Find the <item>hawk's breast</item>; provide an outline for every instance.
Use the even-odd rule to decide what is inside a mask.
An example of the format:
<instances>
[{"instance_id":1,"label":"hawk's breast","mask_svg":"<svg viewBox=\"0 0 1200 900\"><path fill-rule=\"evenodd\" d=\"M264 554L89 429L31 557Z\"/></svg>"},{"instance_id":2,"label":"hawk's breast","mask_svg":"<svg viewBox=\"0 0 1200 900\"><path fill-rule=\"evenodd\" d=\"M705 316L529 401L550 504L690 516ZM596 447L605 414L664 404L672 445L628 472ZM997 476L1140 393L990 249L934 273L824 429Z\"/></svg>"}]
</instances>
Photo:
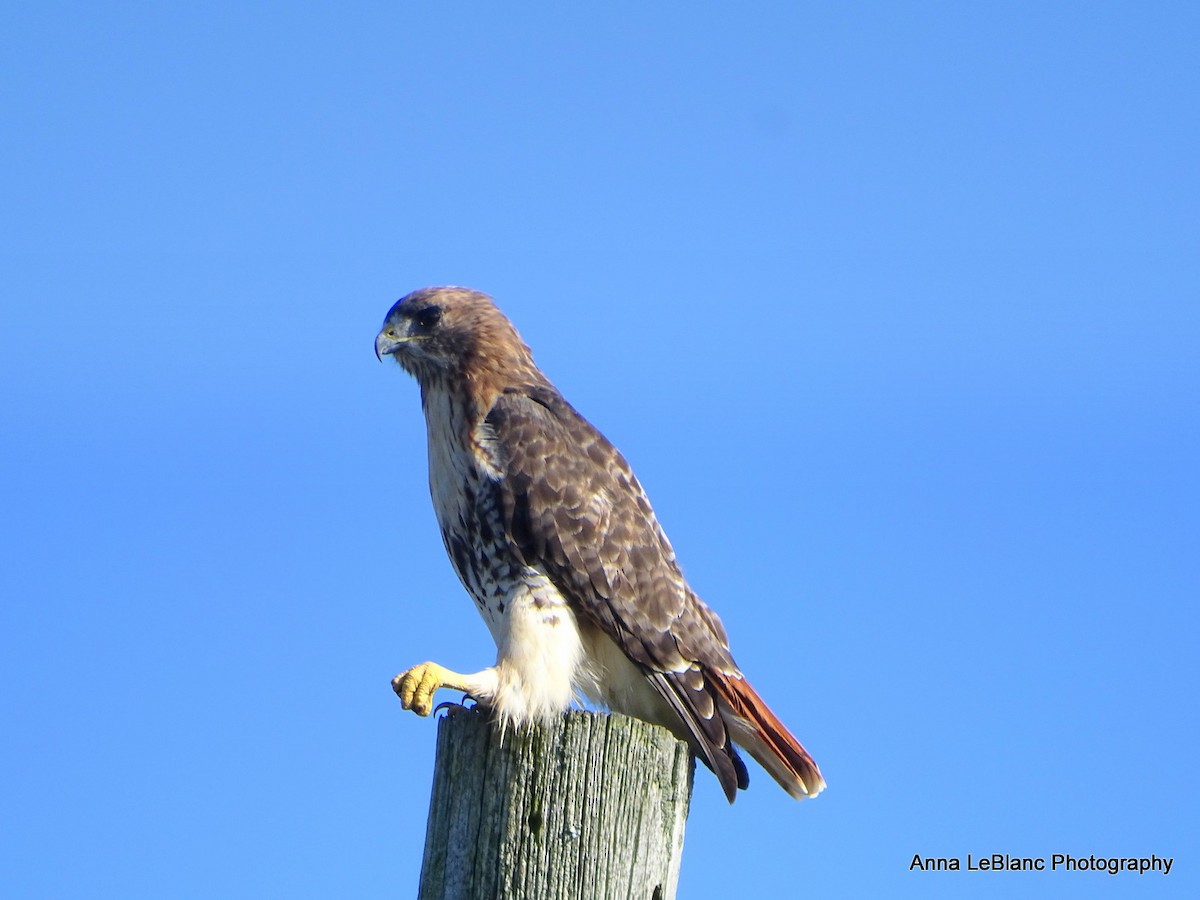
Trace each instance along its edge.
<instances>
[{"instance_id":1,"label":"hawk's breast","mask_svg":"<svg viewBox=\"0 0 1200 900\"><path fill-rule=\"evenodd\" d=\"M523 581L524 568L506 540L496 462L486 452L484 436L474 433L464 408L445 391L429 391L425 397L428 443L430 491L444 545L459 578L476 603L494 637L498 642L507 608L507 599Z\"/></svg>"}]
</instances>

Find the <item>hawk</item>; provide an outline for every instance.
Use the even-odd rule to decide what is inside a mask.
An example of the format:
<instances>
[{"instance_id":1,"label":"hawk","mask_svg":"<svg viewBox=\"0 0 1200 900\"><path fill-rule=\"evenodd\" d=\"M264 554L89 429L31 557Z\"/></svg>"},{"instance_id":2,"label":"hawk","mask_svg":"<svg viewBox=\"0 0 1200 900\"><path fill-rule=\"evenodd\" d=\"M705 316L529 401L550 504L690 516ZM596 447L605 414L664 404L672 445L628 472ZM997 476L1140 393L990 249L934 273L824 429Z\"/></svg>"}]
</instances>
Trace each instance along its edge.
<instances>
[{"instance_id":1,"label":"hawk","mask_svg":"<svg viewBox=\"0 0 1200 900\"><path fill-rule=\"evenodd\" d=\"M473 674L458 674L429 661L397 675L392 684L404 708L428 716L435 691L443 686L463 691L494 712L501 722L517 725L557 715L580 695L608 708L669 728L715 772L730 803L749 778L735 745L741 745L794 798L816 796L826 786L816 763L753 689L735 663L721 619L693 592L637 478L616 448L566 401L540 369L516 329L486 294L459 287L431 287L412 292L392 306L374 343L377 357L391 356L418 381L427 428L430 491L443 542L457 575L477 605L498 648L496 664Z\"/></svg>"}]
</instances>

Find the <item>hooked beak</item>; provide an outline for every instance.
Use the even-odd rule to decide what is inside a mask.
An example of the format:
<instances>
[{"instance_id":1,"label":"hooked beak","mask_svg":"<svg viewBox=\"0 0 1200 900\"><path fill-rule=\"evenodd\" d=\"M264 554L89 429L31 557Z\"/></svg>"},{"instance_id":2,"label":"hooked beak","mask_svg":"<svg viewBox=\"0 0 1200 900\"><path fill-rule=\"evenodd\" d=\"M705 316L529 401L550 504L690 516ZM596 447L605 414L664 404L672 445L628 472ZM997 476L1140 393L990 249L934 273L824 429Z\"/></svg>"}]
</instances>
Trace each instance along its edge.
<instances>
[{"instance_id":1,"label":"hooked beak","mask_svg":"<svg viewBox=\"0 0 1200 900\"><path fill-rule=\"evenodd\" d=\"M375 352L377 357L381 362L384 355L393 355L405 340L399 337L393 329L388 328L378 334L375 340Z\"/></svg>"}]
</instances>

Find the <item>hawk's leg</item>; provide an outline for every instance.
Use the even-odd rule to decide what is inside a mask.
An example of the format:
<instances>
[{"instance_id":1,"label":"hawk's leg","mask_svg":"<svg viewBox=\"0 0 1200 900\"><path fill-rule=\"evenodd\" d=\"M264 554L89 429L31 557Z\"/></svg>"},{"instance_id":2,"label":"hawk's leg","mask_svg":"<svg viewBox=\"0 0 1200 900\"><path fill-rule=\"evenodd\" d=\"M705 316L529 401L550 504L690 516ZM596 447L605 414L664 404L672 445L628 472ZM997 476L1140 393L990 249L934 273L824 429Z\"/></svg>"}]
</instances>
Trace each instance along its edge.
<instances>
[{"instance_id":1,"label":"hawk's leg","mask_svg":"<svg viewBox=\"0 0 1200 900\"><path fill-rule=\"evenodd\" d=\"M404 709L409 709L422 716L428 716L433 708L433 695L440 688L445 687L461 691L484 705L495 692L496 672L492 667L471 675L454 672L432 662L426 662L402 672L392 680L393 689L399 697Z\"/></svg>"}]
</instances>

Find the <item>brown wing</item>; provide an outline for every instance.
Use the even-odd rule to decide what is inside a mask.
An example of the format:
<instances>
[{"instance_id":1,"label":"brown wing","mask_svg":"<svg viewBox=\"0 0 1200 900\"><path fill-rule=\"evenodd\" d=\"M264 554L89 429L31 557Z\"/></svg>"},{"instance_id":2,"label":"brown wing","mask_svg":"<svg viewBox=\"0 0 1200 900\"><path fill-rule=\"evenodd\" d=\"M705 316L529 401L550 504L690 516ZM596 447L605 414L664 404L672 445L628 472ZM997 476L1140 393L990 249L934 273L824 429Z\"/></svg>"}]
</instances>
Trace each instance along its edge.
<instances>
[{"instance_id":1,"label":"brown wing","mask_svg":"<svg viewBox=\"0 0 1200 900\"><path fill-rule=\"evenodd\" d=\"M729 799L749 780L717 707L718 687L712 676L737 673L721 622L687 587L672 550L637 479L620 453L549 385L530 385L504 390L485 419L505 476L499 485L509 539L524 563L545 573L580 615L597 624L641 670L682 719L709 767L716 772Z\"/></svg>"}]
</instances>

